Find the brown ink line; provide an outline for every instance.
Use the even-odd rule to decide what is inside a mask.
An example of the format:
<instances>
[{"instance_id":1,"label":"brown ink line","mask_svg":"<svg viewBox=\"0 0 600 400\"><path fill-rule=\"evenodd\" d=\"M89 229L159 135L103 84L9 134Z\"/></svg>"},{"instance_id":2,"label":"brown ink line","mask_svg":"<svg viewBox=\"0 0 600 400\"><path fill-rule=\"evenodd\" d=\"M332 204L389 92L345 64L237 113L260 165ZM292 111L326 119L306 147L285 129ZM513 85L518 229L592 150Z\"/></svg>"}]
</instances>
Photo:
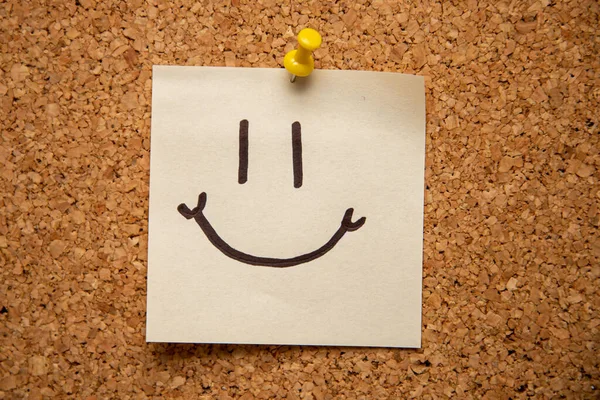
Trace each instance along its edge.
<instances>
[{"instance_id":1,"label":"brown ink line","mask_svg":"<svg viewBox=\"0 0 600 400\"><path fill-rule=\"evenodd\" d=\"M249 125L248 120L245 119L240 121L239 134L239 158L238 181L239 184L243 184L247 182L248 176L248 150L249 146L248 135L248 127Z\"/></svg>"},{"instance_id":2,"label":"brown ink line","mask_svg":"<svg viewBox=\"0 0 600 400\"><path fill-rule=\"evenodd\" d=\"M235 249L228 244L220 237L202 212L206 204L207 196L203 191L198 198L198 204L195 208L191 210L183 203L179 205L177 209L181 215L188 219L194 218L211 243L226 256L249 265L283 268L289 267L308 262L320 257L330 251L342 238L346 232L356 231L363 226L366 221L365 216L352 223L353 208L348 208L345 213L340 226L328 242L316 250L293 258L283 259L253 256Z\"/></svg>"},{"instance_id":3,"label":"brown ink line","mask_svg":"<svg viewBox=\"0 0 600 400\"><path fill-rule=\"evenodd\" d=\"M302 150L301 131L301 127L300 123L296 121L292 125L292 147L293 163L294 185L295 188L301 188L303 181L303 173Z\"/></svg>"}]
</instances>

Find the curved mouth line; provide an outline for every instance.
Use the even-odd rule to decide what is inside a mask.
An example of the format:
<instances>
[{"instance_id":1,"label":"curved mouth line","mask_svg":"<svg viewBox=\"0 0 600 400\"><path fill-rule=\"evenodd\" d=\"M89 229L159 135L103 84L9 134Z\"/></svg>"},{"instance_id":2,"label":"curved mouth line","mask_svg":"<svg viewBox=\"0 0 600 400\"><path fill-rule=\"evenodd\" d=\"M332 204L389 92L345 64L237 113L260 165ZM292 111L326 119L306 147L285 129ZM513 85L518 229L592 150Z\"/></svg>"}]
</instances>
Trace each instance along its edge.
<instances>
[{"instance_id":1,"label":"curved mouth line","mask_svg":"<svg viewBox=\"0 0 600 400\"><path fill-rule=\"evenodd\" d=\"M187 219L194 219L212 244L225 255L238 261L251 265L282 268L290 267L309 262L322 256L335 247L335 246L347 232L355 231L364 225L366 218L362 217L352 223L353 208L348 208L345 212L339 228L329 240L321 247L311 252L291 258L283 259L277 258L259 257L248 254L235 249L228 244L220 237L202 212L206 204L207 196L203 191L198 198L198 205L191 210L183 203L177 207L178 212Z\"/></svg>"}]
</instances>

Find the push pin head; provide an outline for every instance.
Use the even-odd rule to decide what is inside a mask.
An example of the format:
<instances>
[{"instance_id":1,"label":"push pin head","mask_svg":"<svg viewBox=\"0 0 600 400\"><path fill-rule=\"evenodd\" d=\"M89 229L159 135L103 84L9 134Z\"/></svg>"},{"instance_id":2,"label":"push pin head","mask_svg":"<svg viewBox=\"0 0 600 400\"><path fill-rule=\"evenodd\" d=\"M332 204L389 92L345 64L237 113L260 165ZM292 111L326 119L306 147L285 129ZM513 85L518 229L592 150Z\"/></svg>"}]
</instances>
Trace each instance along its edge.
<instances>
[{"instance_id":1,"label":"push pin head","mask_svg":"<svg viewBox=\"0 0 600 400\"><path fill-rule=\"evenodd\" d=\"M309 28L304 28L298 35L298 48L287 53L284 59L284 65L287 71L292 73L291 82L294 82L297 76L304 77L310 75L314 68L314 59L311 53L321 46L322 40L321 35L316 30Z\"/></svg>"}]
</instances>

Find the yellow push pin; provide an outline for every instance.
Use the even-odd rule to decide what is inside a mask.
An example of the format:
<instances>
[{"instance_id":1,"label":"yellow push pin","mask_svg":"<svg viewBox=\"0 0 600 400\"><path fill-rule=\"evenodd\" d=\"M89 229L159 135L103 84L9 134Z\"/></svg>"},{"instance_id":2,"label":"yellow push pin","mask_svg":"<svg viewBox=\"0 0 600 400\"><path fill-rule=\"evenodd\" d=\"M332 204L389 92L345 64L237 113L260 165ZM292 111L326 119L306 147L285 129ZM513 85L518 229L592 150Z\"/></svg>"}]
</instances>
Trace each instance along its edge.
<instances>
[{"instance_id":1,"label":"yellow push pin","mask_svg":"<svg viewBox=\"0 0 600 400\"><path fill-rule=\"evenodd\" d=\"M292 75L290 81L295 82L297 76L304 77L310 75L314 68L314 59L311 53L321 46L322 40L321 35L316 30L309 28L305 28L299 32L297 39L299 44L298 48L287 53L284 59L284 66Z\"/></svg>"}]
</instances>

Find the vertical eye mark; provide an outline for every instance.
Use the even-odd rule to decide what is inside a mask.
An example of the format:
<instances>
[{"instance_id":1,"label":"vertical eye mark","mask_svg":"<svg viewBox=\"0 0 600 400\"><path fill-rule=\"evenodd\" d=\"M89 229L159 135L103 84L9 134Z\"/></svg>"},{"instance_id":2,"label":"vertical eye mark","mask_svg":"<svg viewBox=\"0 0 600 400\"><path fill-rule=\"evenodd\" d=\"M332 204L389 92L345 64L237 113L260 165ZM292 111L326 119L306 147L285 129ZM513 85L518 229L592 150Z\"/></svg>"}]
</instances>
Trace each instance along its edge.
<instances>
[{"instance_id":1,"label":"vertical eye mark","mask_svg":"<svg viewBox=\"0 0 600 400\"><path fill-rule=\"evenodd\" d=\"M303 170L302 151L301 128L301 124L297 121L292 124L292 148L293 164L294 186L296 188L300 188L303 183ZM239 157L238 180L239 185L247 182L248 178L248 164L249 142L248 134L249 124L248 120L245 119L240 121L239 134Z\"/></svg>"},{"instance_id":2,"label":"vertical eye mark","mask_svg":"<svg viewBox=\"0 0 600 400\"><path fill-rule=\"evenodd\" d=\"M243 184L247 182L248 164L248 127L249 125L248 120L245 119L240 121L239 134L239 158L238 181L239 184Z\"/></svg>"},{"instance_id":3,"label":"vertical eye mark","mask_svg":"<svg viewBox=\"0 0 600 400\"><path fill-rule=\"evenodd\" d=\"M293 163L294 185L295 188L301 188L303 181L302 149L301 132L301 127L300 123L296 121L292 125L292 141Z\"/></svg>"}]
</instances>

